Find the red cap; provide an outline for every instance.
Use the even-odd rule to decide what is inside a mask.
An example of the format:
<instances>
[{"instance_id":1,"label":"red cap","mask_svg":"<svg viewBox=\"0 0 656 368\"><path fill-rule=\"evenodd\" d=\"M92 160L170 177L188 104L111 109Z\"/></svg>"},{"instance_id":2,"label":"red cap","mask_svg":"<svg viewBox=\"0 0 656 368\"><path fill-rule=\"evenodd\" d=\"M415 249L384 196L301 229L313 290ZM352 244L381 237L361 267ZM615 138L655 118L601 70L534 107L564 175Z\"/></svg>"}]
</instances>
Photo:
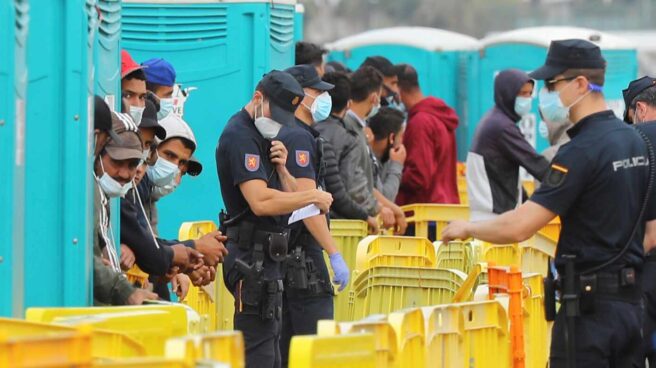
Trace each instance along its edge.
<instances>
[{"instance_id":1,"label":"red cap","mask_svg":"<svg viewBox=\"0 0 656 368\"><path fill-rule=\"evenodd\" d=\"M125 50L121 50L121 78L123 78L127 75L137 70L145 69L144 67L135 62L131 55Z\"/></svg>"}]
</instances>

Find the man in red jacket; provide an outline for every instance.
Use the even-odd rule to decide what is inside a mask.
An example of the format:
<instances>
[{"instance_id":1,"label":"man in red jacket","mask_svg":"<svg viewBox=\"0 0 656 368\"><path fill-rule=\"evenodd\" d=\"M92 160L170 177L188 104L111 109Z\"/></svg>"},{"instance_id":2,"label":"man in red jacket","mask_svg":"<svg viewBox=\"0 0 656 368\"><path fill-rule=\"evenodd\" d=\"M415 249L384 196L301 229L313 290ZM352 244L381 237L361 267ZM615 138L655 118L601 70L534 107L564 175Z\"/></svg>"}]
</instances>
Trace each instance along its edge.
<instances>
[{"instance_id":1,"label":"man in red jacket","mask_svg":"<svg viewBox=\"0 0 656 368\"><path fill-rule=\"evenodd\" d=\"M418 203L436 203L459 204L456 173L456 144L455 131L458 124L458 118L456 112L441 100L431 96L425 97L420 88L416 71L411 65L403 65L398 68L400 97L408 112L408 121L404 139L407 155L399 192L396 200L399 205Z\"/></svg>"}]
</instances>

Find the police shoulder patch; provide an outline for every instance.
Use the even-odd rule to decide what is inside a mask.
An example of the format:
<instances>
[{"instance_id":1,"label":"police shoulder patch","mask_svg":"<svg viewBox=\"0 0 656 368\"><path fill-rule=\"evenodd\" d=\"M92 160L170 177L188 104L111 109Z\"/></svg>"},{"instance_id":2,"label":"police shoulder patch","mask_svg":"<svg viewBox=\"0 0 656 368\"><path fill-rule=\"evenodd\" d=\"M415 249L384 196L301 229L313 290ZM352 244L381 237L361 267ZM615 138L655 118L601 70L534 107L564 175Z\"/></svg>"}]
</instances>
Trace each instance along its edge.
<instances>
[{"instance_id":1,"label":"police shoulder patch","mask_svg":"<svg viewBox=\"0 0 656 368\"><path fill-rule=\"evenodd\" d=\"M296 162L299 167L306 167L309 165L310 157L309 151L303 150L296 150L295 153Z\"/></svg>"},{"instance_id":2,"label":"police shoulder patch","mask_svg":"<svg viewBox=\"0 0 656 368\"><path fill-rule=\"evenodd\" d=\"M254 172L258 170L260 165L260 157L259 155L251 154L245 154L245 158L244 163L246 169L251 172Z\"/></svg>"},{"instance_id":3,"label":"police shoulder patch","mask_svg":"<svg viewBox=\"0 0 656 368\"><path fill-rule=\"evenodd\" d=\"M561 165L556 164L552 164L548 173L545 179L545 183L551 187L558 187L563 183L566 176L568 172L567 168Z\"/></svg>"}]
</instances>

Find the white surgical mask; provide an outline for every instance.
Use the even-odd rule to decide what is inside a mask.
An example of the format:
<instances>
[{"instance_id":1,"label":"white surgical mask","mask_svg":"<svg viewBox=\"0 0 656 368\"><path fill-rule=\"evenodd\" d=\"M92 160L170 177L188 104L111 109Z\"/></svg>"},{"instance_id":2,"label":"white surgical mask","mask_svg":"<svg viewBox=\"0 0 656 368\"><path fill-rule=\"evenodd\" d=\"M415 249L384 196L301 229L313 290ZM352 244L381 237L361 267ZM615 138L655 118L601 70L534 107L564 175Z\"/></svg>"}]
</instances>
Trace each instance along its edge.
<instances>
[{"instance_id":1,"label":"white surgical mask","mask_svg":"<svg viewBox=\"0 0 656 368\"><path fill-rule=\"evenodd\" d=\"M140 126L142 119L143 113L146 107L130 106L130 114L134 122L137 126Z\"/></svg>"},{"instance_id":2,"label":"white surgical mask","mask_svg":"<svg viewBox=\"0 0 656 368\"><path fill-rule=\"evenodd\" d=\"M158 157L157 160L153 166L148 166L147 170L147 174L152 183L156 186L163 186L167 184L180 172L178 166L161 157Z\"/></svg>"},{"instance_id":3,"label":"white surgical mask","mask_svg":"<svg viewBox=\"0 0 656 368\"><path fill-rule=\"evenodd\" d=\"M254 124L257 129L260 133L265 139L271 139L275 138L278 134L282 126L283 125L270 118L263 116L263 104L260 104L260 116L254 119ZM257 117L257 108L254 113Z\"/></svg>"}]
</instances>

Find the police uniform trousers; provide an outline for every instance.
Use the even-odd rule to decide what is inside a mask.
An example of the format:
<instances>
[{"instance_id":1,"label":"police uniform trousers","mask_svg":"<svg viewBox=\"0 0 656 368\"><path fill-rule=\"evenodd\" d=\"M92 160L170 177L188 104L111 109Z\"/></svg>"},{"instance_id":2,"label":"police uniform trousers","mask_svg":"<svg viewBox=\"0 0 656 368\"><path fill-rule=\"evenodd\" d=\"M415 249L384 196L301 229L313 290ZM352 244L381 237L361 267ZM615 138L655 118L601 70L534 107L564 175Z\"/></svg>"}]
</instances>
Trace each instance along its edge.
<instances>
[{"instance_id":1,"label":"police uniform trousers","mask_svg":"<svg viewBox=\"0 0 656 368\"><path fill-rule=\"evenodd\" d=\"M223 264L223 274L226 287L235 298L234 329L242 332L244 339L246 368L279 368L281 364L280 347L279 349L281 323L279 316L269 319L262 318L260 311L244 307L240 302L239 287L245 288L246 277L235 266L235 260L240 259L249 265L253 263L251 251L240 248L236 242L228 240L226 246L229 253ZM265 256L263 277L267 281L282 280L281 264ZM282 293L278 304L282 305Z\"/></svg>"},{"instance_id":2,"label":"police uniform trousers","mask_svg":"<svg viewBox=\"0 0 656 368\"><path fill-rule=\"evenodd\" d=\"M656 278L656 253L648 256L642 270L643 276L642 280L643 300L643 352L643 359L647 359L650 367L656 367Z\"/></svg>"},{"instance_id":3,"label":"police uniform trousers","mask_svg":"<svg viewBox=\"0 0 656 368\"><path fill-rule=\"evenodd\" d=\"M633 302L609 299L599 296L596 301L594 311L588 314L583 314L575 319L576 368L620 368L639 367L639 358L642 353L642 310L639 299ZM567 368L567 344L565 339L567 328L565 309L561 305L553 325L549 368Z\"/></svg>"},{"instance_id":4,"label":"police uniform trousers","mask_svg":"<svg viewBox=\"0 0 656 368\"><path fill-rule=\"evenodd\" d=\"M311 259L316 269L316 276L319 283L317 293L309 290L293 290L286 283L283 294L283 309L282 328L280 346L283 367L288 367L290 341L294 335L313 335L317 333L317 323L321 320L332 320L334 316L333 291L328 270L321 246L312 238L304 243L306 258Z\"/></svg>"}]
</instances>

